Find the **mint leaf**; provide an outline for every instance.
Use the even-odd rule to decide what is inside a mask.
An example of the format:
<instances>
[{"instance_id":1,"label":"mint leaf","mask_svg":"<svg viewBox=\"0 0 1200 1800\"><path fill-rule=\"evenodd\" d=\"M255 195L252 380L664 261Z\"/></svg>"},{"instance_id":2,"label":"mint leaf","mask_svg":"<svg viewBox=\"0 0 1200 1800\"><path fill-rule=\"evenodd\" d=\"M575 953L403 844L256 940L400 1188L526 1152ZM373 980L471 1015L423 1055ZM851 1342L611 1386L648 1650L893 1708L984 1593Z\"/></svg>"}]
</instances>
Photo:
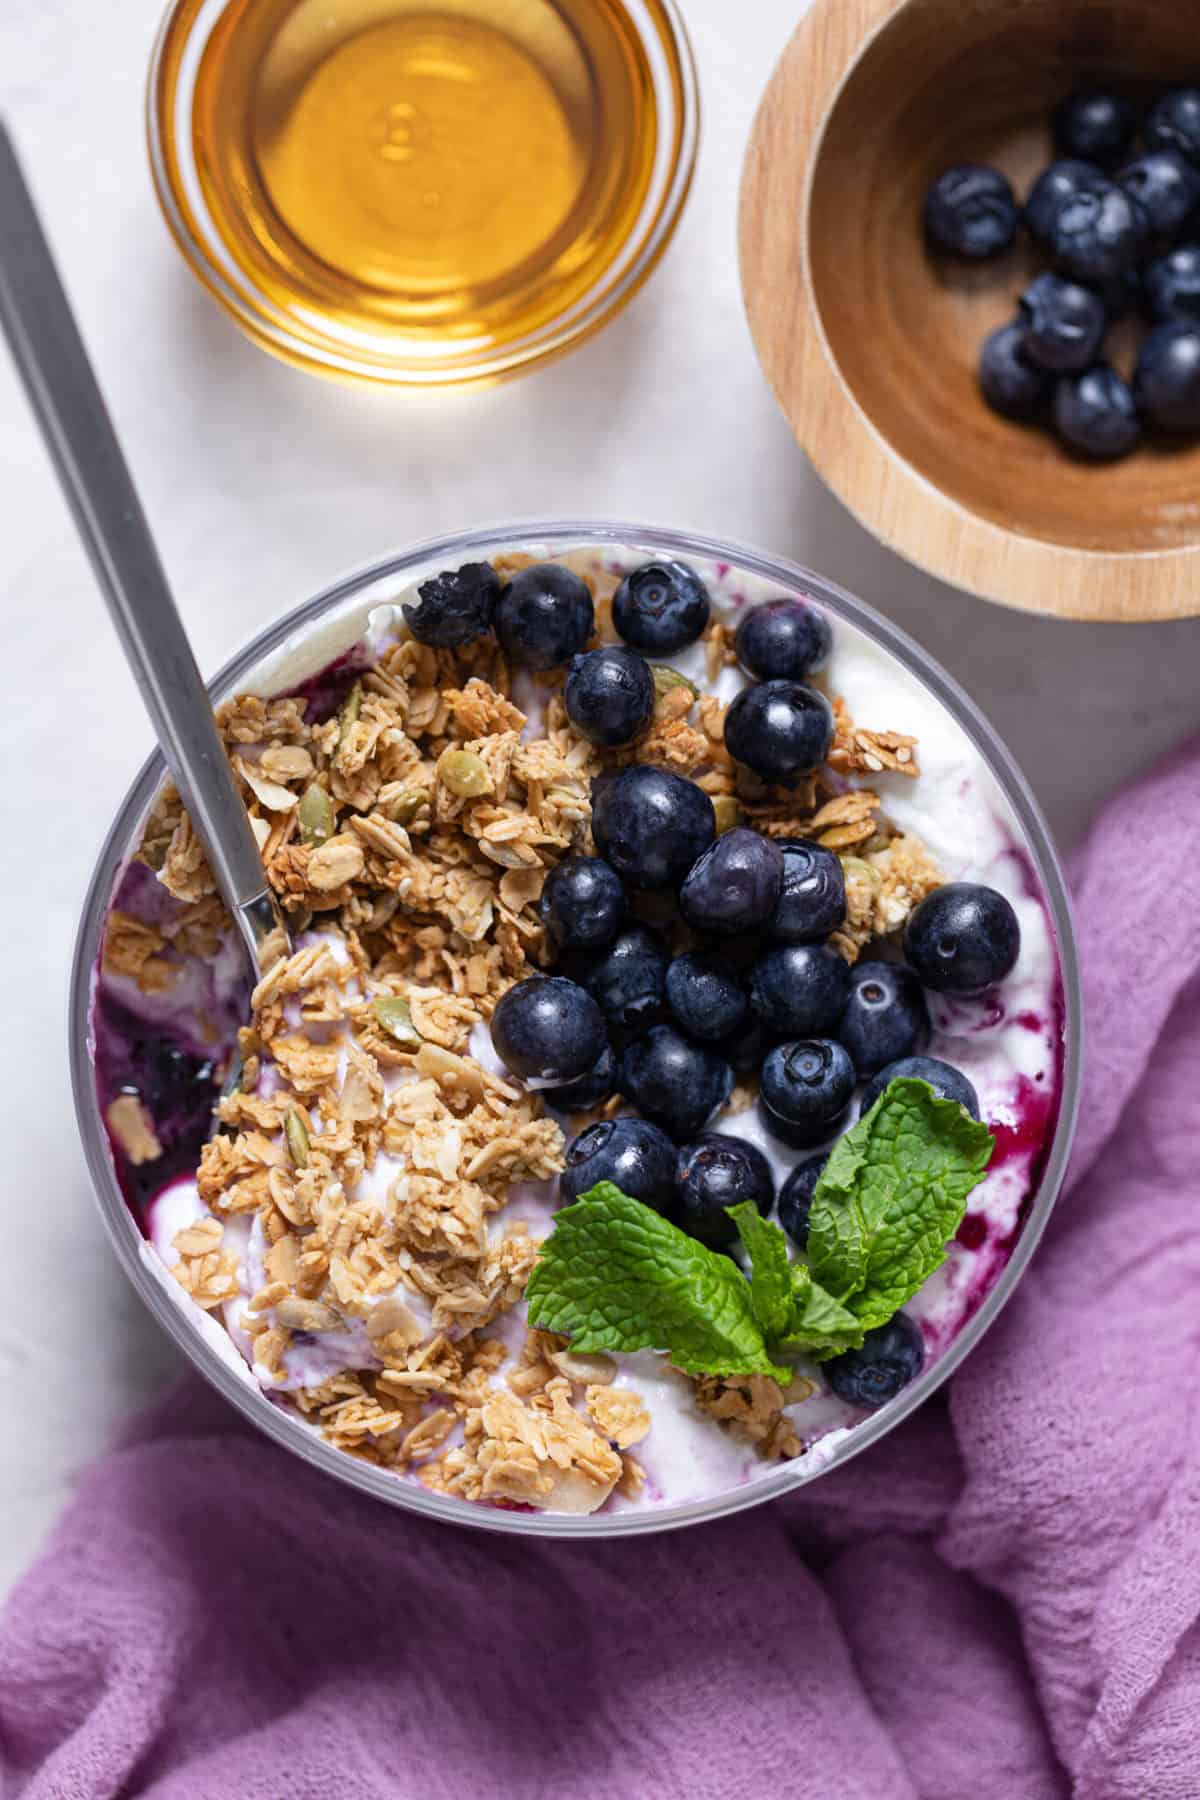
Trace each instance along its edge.
<instances>
[{"instance_id":1,"label":"mint leaf","mask_svg":"<svg viewBox=\"0 0 1200 1800\"><path fill-rule=\"evenodd\" d=\"M664 1350L677 1367L690 1374L766 1374L787 1385L793 1371L773 1364L753 1305L750 1285L733 1261L706 1248L612 1183L601 1183L557 1215L526 1288L530 1325L566 1335L580 1352Z\"/></svg>"},{"instance_id":2,"label":"mint leaf","mask_svg":"<svg viewBox=\"0 0 1200 1800\"><path fill-rule=\"evenodd\" d=\"M780 1347L810 1354L821 1360L844 1350L861 1347L865 1329L856 1315L815 1282L807 1265L798 1262L791 1267L792 1289L789 1323L786 1331L779 1339Z\"/></svg>"},{"instance_id":3,"label":"mint leaf","mask_svg":"<svg viewBox=\"0 0 1200 1800\"><path fill-rule=\"evenodd\" d=\"M815 1189L809 1225L808 1254L814 1281L850 1309L865 1330L886 1322L945 1260L945 1247L961 1223L968 1195L983 1177L994 1146L991 1132L955 1102L938 1098L926 1081L903 1079L892 1082L872 1108L835 1147Z\"/></svg>"},{"instance_id":4,"label":"mint leaf","mask_svg":"<svg viewBox=\"0 0 1200 1800\"><path fill-rule=\"evenodd\" d=\"M751 1261L751 1301L767 1342L775 1346L820 1357L861 1345L864 1328L857 1316L816 1283L806 1263L789 1261L786 1236L776 1224L764 1220L753 1203L742 1203L729 1209Z\"/></svg>"},{"instance_id":5,"label":"mint leaf","mask_svg":"<svg viewBox=\"0 0 1200 1800\"><path fill-rule=\"evenodd\" d=\"M993 1148L992 1134L954 1102L938 1099L927 1082L895 1080L867 1115L836 1144L815 1189L809 1224L808 1262L790 1263L784 1233L748 1203L729 1208L752 1266L749 1282L731 1260L708 1249L611 1183L601 1183L557 1216L526 1289L530 1325L566 1335L580 1352L659 1350L688 1375L768 1375L786 1386L793 1371L774 1362L772 1352L805 1354L820 1360L860 1346L867 1331L889 1320L945 1259L945 1247L961 1221L969 1193L982 1178Z\"/></svg>"},{"instance_id":6,"label":"mint leaf","mask_svg":"<svg viewBox=\"0 0 1200 1800\"><path fill-rule=\"evenodd\" d=\"M864 1285L867 1264L867 1238L860 1218L853 1205L832 1203L839 1198L844 1201L856 1192L858 1178L866 1162L870 1119L886 1097L886 1090L874 1109L836 1142L813 1192L806 1249L812 1269L820 1269L819 1282L843 1299ZM818 1212L818 1195L827 1202Z\"/></svg>"},{"instance_id":7,"label":"mint leaf","mask_svg":"<svg viewBox=\"0 0 1200 1800\"><path fill-rule=\"evenodd\" d=\"M743 1245L751 1260L750 1294L752 1306L766 1340L778 1339L787 1331L792 1307L792 1279L785 1235L778 1226L765 1220L753 1202L744 1202L727 1209L737 1228Z\"/></svg>"}]
</instances>

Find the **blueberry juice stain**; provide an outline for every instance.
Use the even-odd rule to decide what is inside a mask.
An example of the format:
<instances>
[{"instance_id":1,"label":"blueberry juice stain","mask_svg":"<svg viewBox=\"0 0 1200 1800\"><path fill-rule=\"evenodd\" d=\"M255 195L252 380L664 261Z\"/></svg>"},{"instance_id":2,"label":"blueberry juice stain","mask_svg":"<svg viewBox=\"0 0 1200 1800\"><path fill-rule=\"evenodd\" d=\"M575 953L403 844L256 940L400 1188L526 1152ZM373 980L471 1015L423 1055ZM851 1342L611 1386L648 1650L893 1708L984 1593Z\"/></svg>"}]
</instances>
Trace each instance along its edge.
<instances>
[{"instance_id":1,"label":"blueberry juice stain","mask_svg":"<svg viewBox=\"0 0 1200 1800\"><path fill-rule=\"evenodd\" d=\"M982 1215L968 1213L963 1219L956 1234L956 1241L963 1249L974 1252L979 1250L988 1238L988 1220Z\"/></svg>"},{"instance_id":2,"label":"blueberry juice stain","mask_svg":"<svg viewBox=\"0 0 1200 1800\"><path fill-rule=\"evenodd\" d=\"M366 666L366 654L360 646L355 646L308 679L288 691L288 696L303 699L305 703L305 719L309 726L324 723L339 710Z\"/></svg>"},{"instance_id":3,"label":"blueberry juice stain","mask_svg":"<svg viewBox=\"0 0 1200 1800\"><path fill-rule=\"evenodd\" d=\"M156 1195L176 1179L194 1172L203 1144L210 1135L224 1059L202 1057L189 1050L162 1027L150 1024L106 992L97 997L93 1020L96 1085L102 1115L120 1095L135 1096L150 1117L162 1154L146 1162L134 1162L110 1132L110 1144L122 1192L141 1228L148 1229L148 1207Z\"/></svg>"}]
</instances>

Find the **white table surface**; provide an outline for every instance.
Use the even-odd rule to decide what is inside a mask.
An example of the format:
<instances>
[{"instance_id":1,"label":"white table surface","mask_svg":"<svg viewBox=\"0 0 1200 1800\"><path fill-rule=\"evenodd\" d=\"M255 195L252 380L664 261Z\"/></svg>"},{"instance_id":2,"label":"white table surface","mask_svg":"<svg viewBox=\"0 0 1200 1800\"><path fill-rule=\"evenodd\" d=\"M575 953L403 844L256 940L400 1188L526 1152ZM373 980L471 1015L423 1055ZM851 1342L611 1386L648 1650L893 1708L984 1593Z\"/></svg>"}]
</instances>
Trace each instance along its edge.
<instances>
[{"instance_id":1,"label":"white table surface","mask_svg":"<svg viewBox=\"0 0 1200 1800\"><path fill-rule=\"evenodd\" d=\"M427 534L507 517L577 513L642 518L740 538L805 561L866 597L931 647L988 711L1028 772L1064 845L1077 839L1104 793L1190 730L1200 696L1200 622L1137 628L1053 623L982 604L935 583L879 548L824 489L791 439L760 376L741 308L734 257L737 175L753 109L798 7L687 0L706 109L698 179L681 229L661 269L629 311L590 345L550 369L489 393L417 398L344 390L277 365L244 340L194 285L168 239L151 194L141 127L142 82L161 0L9 0L0 11L0 102L18 137L203 667L212 671L254 631L346 569ZM9 365L0 350L0 593L11 652L0 664L0 747L5 774L3 932L13 951L2 1054L8 1151L3 1189L4 1301L0 1325L0 1582L7 1588L34 1554L69 1492L73 1473L172 1372L176 1361L113 1263L94 1213L71 1112L64 1033L66 975L80 900L105 823L149 746L149 731Z\"/></svg>"}]
</instances>

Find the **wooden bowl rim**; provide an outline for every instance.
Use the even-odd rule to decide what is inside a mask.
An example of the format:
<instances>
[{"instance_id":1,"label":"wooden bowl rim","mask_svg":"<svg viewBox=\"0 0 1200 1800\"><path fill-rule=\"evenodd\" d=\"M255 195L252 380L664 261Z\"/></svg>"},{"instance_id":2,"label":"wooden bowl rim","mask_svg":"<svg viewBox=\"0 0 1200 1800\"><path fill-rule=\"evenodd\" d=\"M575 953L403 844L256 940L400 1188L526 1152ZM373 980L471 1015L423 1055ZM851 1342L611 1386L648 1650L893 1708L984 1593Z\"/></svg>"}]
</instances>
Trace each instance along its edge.
<instances>
[{"instance_id":1,"label":"wooden bowl rim","mask_svg":"<svg viewBox=\"0 0 1200 1800\"><path fill-rule=\"evenodd\" d=\"M738 226L740 277L749 325L763 372L797 440L824 481L856 518L881 542L923 570L972 594L1024 611L1076 620L1131 623L1200 616L1199 545L1111 552L1056 544L992 523L945 494L901 456L867 416L841 374L827 338L814 291L808 232L813 182L829 119L861 59L894 18L918 0L814 0L783 51L755 114L742 172ZM773 159L771 147L784 120L800 154ZM797 290L783 320L770 301L772 283Z\"/></svg>"}]
</instances>

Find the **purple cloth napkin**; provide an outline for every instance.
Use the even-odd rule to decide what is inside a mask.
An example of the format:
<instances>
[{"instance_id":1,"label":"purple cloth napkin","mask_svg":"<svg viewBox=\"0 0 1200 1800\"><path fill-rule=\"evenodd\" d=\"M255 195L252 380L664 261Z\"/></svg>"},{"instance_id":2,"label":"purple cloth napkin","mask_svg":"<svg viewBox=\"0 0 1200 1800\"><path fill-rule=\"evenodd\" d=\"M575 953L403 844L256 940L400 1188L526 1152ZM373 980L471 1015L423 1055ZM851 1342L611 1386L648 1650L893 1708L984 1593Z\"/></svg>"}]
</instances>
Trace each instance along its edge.
<instances>
[{"instance_id":1,"label":"purple cloth napkin","mask_svg":"<svg viewBox=\"0 0 1200 1800\"><path fill-rule=\"evenodd\" d=\"M0 1627L0 1762L5 1797L308 1800L617 1797L842 1800L1195 1800L1200 1791L1200 1254L1195 1167L1200 1106L1200 748L1190 748L1111 803L1080 862L1076 878L1091 1043L1085 1105L1071 1183L1042 1248L1005 1314L941 1398L853 1464L784 1502L679 1535L625 1543L539 1546L434 1526L368 1502L283 1456L192 1380L157 1408L124 1446L89 1471L47 1554L16 1591Z\"/></svg>"}]
</instances>

